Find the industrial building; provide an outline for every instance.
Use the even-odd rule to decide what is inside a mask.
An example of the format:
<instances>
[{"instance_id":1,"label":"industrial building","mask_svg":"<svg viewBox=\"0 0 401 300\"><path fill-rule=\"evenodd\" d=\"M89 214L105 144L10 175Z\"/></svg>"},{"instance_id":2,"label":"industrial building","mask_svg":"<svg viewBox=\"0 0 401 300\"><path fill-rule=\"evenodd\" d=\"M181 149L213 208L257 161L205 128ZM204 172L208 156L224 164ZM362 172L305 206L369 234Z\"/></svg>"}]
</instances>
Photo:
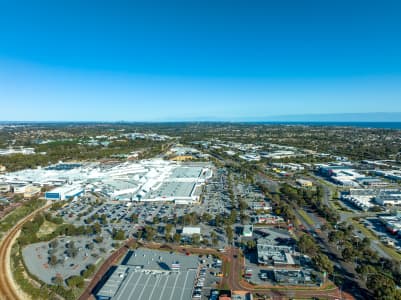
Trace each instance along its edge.
<instances>
[{"instance_id":1,"label":"industrial building","mask_svg":"<svg viewBox=\"0 0 401 300\"><path fill-rule=\"evenodd\" d=\"M375 202L382 206L389 205L396 206L401 205L401 190L399 189L381 189L383 190L379 190L377 195L375 198Z\"/></svg>"},{"instance_id":2,"label":"industrial building","mask_svg":"<svg viewBox=\"0 0 401 300\"><path fill-rule=\"evenodd\" d=\"M100 300L130 300L145 299L149 300L170 299L191 300L198 269L198 260L196 256L189 256L161 251L141 249L137 249L133 251L130 251L124 259L122 265L119 265L97 293L96 298Z\"/></svg>"},{"instance_id":3,"label":"industrial building","mask_svg":"<svg viewBox=\"0 0 401 300\"><path fill-rule=\"evenodd\" d=\"M258 262L260 265L281 266L292 266L297 265L293 257L294 251L291 247L287 246L278 245L274 240L267 238L262 239L257 239L257 250Z\"/></svg>"},{"instance_id":4,"label":"industrial building","mask_svg":"<svg viewBox=\"0 0 401 300\"><path fill-rule=\"evenodd\" d=\"M341 199L350 203L354 206L362 210L366 211L370 208L374 206L373 200L375 196L378 192L372 189L350 189L349 192L344 193L341 195Z\"/></svg>"},{"instance_id":5,"label":"industrial building","mask_svg":"<svg viewBox=\"0 0 401 300\"><path fill-rule=\"evenodd\" d=\"M375 171L376 175L381 176L394 181L401 181L401 171L397 170L388 170L384 171L380 170L377 170Z\"/></svg>"},{"instance_id":6,"label":"industrial building","mask_svg":"<svg viewBox=\"0 0 401 300\"><path fill-rule=\"evenodd\" d=\"M249 162L254 161L260 161L261 159L260 155L256 153L247 153L243 155L239 155L240 158Z\"/></svg>"},{"instance_id":7,"label":"industrial building","mask_svg":"<svg viewBox=\"0 0 401 300\"><path fill-rule=\"evenodd\" d=\"M296 153L294 151L290 150L278 150L268 153L267 153L262 156L263 158L276 159L280 159L292 157L299 156L304 156L304 154Z\"/></svg>"},{"instance_id":8,"label":"industrial building","mask_svg":"<svg viewBox=\"0 0 401 300\"><path fill-rule=\"evenodd\" d=\"M347 201L351 203L355 206L363 210L367 210L375 205L375 204L383 206L396 206L401 205L401 189L350 189L349 192L346 192L341 195L341 199Z\"/></svg>"},{"instance_id":9,"label":"industrial building","mask_svg":"<svg viewBox=\"0 0 401 300\"><path fill-rule=\"evenodd\" d=\"M301 171L305 169L305 167L303 165L295 163L272 163L271 165L276 168L287 169L293 171Z\"/></svg>"},{"instance_id":10,"label":"industrial building","mask_svg":"<svg viewBox=\"0 0 401 300\"><path fill-rule=\"evenodd\" d=\"M349 166L339 165L318 165L320 174L328 178L335 183L339 185L351 187L359 187L357 179L366 177L365 176L357 172Z\"/></svg>"},{"instance_id":11,"label":"industrial building","mask_svg":"<svg viewBox=\"0 0 401 300\"><path fill-rule=\"evenodd\" d=\"M388 185L388 183L378 178L368 177L364 177L360 178L357 178L356 181L362 186L368 187L370 188L379 187L383 187Z\"/></svg>"}]
</instances>

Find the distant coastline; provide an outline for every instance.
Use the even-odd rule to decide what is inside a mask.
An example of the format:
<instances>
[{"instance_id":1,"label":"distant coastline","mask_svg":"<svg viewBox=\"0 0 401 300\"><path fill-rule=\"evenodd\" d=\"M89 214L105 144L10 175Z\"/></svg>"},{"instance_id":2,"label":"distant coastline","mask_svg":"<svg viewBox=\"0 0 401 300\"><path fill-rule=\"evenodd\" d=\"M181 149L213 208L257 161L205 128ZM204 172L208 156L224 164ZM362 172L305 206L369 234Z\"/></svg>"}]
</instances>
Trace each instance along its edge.
<instances>
[{"instance_id":1,"label":"distant coastline","mask_svg":"<svg viewBox=\"0 0 401 300\"><path fill-rule=\"evenodd\" d=\"M362 128L385 129L394 129L401 130L401 122L304 122L302 121L298 122L294 121L289 122L283 121L284 122L277 121L272 122L255 122L255 124L277 125L298 126L318 126L341 127L357 127Z\"/></svg>"},{"instance_id":2,"label":"distant coastline","mask_svg":"<svg viewBox=\"0 0 401 300\"><path fill-rule=\"evenodd\" d=\"M259 125L267 125L276 126L280 125L285 126L305 126L328 127L354 127L361 128L384 129L388 129L401 130L401 122L368 122L356 121L352 122L340 121L181 121L149 122L121 121L117 122L109 121L0 121L0 126L14 125L19 126L24 126L45 124L47 125L52 124L56 125L73 124L77 125L84 124L92 125L99 124L134 124L138 125L165 124L189 124L194 123L217 124L236 124Z\"/></svg>"}]
</instances>

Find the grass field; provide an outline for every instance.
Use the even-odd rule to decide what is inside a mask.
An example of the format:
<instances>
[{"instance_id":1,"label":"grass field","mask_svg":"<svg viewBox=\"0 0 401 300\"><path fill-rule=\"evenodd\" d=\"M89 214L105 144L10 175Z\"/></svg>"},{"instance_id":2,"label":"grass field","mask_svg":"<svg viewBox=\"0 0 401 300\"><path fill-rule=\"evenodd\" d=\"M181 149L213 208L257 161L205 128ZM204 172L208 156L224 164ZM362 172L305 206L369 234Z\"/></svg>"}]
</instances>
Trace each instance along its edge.
<instances>
[{"instance_id":1,"label":"grass field","mask_svg":"<svg viewBox=\"0 0 401 300\"><path fill-rule=\"evenodd\" d=\"M45 220L41 227L40 227L38 232L37 233L37 237L40 238L51 233L57 229L58 225L56 224Z\"/></svg>"},{"instance_id":2,"label":"grass field","mask_svg":"<svg viewBox=\"0 0 401 300\"><path fill-rule=\"evenodd\" d=\"M305 211L301 209L299 209L298 212L301 216L308 224L308 225L313 226L316 224L314 222Z\"/></svg>"}]
</instances>

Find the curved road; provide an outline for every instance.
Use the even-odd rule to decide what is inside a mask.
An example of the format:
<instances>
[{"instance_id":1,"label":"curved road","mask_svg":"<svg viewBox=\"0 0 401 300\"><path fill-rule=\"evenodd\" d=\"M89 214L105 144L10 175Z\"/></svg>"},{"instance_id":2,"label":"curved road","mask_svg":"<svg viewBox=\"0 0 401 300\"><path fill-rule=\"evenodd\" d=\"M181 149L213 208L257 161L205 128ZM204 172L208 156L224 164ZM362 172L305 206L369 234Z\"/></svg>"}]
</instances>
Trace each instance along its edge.
<instances>
[{"instance_id":1,"label":"curved road","mask_svg":"<svg viewBox=\"0 0 401 300\"><path fill-rule=\"evenodd\" d=\"M13 243L15 239L18 235L23 225L28 221L37 213L51 206L49 205L39 208L28 215L18 222L7 234L2 240L0 246L0 300L17 300L21 299L21 294L16 291L16 285L14 282L10 268L10 260L11 248Z\"/></svg>"}]
</instances>

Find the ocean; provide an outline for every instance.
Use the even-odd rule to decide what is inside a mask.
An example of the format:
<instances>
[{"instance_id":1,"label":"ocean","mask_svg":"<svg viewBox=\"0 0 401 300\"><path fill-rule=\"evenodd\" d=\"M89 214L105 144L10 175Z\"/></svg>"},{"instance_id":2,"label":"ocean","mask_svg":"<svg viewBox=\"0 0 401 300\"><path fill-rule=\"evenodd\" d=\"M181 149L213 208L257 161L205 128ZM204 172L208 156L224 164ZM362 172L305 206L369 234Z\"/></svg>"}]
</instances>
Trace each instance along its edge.
<instances>
[{"instance_id":1,"label":"ocean","mask_svg":"<svg viewBox=\"0 0 401 300\"><path fill-rule=\"evenodd\" d=\"M259 124L280 125L292 125L319 126L342 127L356 127L365 128L386 129L390 129L401 130L401 122L259 122Z\"/></svg>"}]
</instances>

